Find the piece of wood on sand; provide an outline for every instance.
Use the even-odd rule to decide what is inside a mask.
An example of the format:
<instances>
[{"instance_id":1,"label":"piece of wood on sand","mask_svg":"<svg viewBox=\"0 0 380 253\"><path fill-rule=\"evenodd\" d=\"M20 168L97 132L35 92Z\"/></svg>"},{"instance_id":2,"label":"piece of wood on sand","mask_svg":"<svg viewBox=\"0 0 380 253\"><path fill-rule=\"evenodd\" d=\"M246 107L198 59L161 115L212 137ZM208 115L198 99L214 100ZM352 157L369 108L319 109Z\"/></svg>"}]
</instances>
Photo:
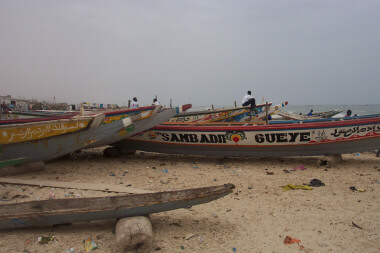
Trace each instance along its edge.
<instances>
[{"instance_id":1,"label":"piece of wood on sand","mask_svg":"<svg viewBox=\"0 0 380 253\"><path fill-rule=\"evenodd\" d=\"M133 217L122 218L117 221L115 232L116 238L116 242L119 252L126 252L130 251L142 253L151 252L153 245L153 233L151 221L149 217L145 216L137 216Z\"/></svg>"},{"instance_id":2,"label":"piece of wood on sand","mask_svg":"<svg viewBox=\"0 0 380 253\"><path fill-rule=\"evenodd\" d=\"M335 166L339 163L342 162L342 155L332 155L330 156L324 156L318 159L318 165L325 165L327 167L331 167Z\"/></svg>"},{"instance_id":3,"label":"piece of wood on sand","mask_svg":"<svg viewBox=\"0 0 380 253\"><path fill-rule=\"evenodd\" d=\"M0 178L0 183L8 184L27 185L31 186L48 187L60 188L71 189L76 189L89 190L109 192L125 193L136 194L148 193L152 193L152 191L137 188L120 186L119 185L105 184L78 183L74 182L59 182L55 181L33 180L28 180L13 178Z\"/></svg>"}]
</instances>

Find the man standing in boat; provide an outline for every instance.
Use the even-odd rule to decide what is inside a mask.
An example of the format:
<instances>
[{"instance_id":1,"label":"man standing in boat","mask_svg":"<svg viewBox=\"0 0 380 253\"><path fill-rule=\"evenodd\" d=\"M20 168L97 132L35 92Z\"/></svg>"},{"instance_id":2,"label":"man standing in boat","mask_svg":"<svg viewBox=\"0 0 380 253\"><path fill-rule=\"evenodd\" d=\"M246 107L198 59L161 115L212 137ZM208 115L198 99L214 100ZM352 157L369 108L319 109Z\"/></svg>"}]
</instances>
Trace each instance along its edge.
<instances>
[{"instance_id":1,"label":"man standing in boat","mask_svg":"<svg viewBox=\"0 0 380 253\"><path fill-rule=\"evenodd\" d=\"M136 97L134 97L133 100L130 105L131 108L138 108L139 106L138 102Z\"/></svg>"},{"instance_id":2,"label":"man standing in boat","mask_svg":"<svg viewBox=\"0 0 380 253\"><path fill-rule=\"evenodd\" d=\"M244 97L242 101L242 106L246 106L250 105L250 109L253 110L256 105L255 102L255 100L251 94L251 91L248 91L246 95Z\"/></svg>"},{"instance_id":3,"label":"man standing in boat","mask_svg":"<svg viewBox=\"0 0 380 253\"><path fill-rule=\"evenodd\" d=\"M161 105L160 104L157 99L158 98L154 98L153 100L153 104L151 105L159 106L157 105Z\"/></svg>"}]
</instances>

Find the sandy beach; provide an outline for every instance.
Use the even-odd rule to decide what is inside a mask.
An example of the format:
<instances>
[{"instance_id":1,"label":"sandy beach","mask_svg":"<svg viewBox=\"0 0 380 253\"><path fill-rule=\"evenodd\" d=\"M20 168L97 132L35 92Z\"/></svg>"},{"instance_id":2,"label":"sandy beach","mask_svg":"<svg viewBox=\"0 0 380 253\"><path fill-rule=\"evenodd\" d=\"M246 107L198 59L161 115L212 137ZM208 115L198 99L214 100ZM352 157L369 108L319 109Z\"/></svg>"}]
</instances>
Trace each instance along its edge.
<instances>
[{"instance_id":1,"label":"sandy beach","mask_svg":"<svg viewBox=\"0 0 380 253\"><path fill-rule=\"evenodd\" d=\"M380 252L380 247L380 158L375 156L375 152L355 154L345 154L341 163L329 167L318 165L318 157L264 158L231 158L177 155L138 152L134 155L111 158L103 157L101 148L82 151L65 159L48 163L44 171L10 176L11 178L120 185L156 191L163 191L233 183L236 187L233 193L215 201L187 209L181 209L151 215L154 237L154 252ZM76 223L66 226L14 229L3 230L0 234L0 252L65 252L67 248L74 248L74 252L85 252L83 241L88 235L100 246L93 252L117 252L114 232L116 220ZM0 200L1 205L39 199L49 199L49 195L55 198L68 198L98 196L107 196L116 194L97 191L16 185L0 184L1 193ZM308 183L313 179L320 179L326 186L315 187L311 190L294 190L284 191L283 186L288 184L301 185ZM55 241L48 244L39 244L36 239L40 236L54 236ZM287 236L300 240L300 242L288 245L283 242ZM363 192L349 190L352 185ZM306 170L293 170L303 165Z\"/></svg>"}]
</instances>

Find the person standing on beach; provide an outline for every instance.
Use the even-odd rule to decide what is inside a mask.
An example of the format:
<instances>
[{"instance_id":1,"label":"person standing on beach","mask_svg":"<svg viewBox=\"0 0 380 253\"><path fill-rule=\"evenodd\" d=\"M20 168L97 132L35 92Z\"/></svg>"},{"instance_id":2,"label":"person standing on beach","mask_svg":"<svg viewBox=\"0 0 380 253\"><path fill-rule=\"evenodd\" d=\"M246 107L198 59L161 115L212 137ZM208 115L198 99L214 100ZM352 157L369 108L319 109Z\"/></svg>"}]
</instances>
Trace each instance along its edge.
<instances>
[{"instance_id":1,"label":"person standing on beach","mask_svg":"<svg viewBox=\"0 0 380 253\"><path fill-rule=\"evenodd\" d=\"M255 101L255 100L251 94L251 91L248 91L246 95L244 97L242 101L242 106L246 106L250 105L250 109L252 110L256 106Z\"/></svg>"},{"instance_id":2,"label":"person standing on beach","mask_svg":"<svg viewBox=\"0 0 380 253\"><path fill-rule=\"evenodd\" d=\"M138 108L139 106L138 102L136 97L134 97L133 100L130 105L131 108Z\"/></svg>"}]
</instances>

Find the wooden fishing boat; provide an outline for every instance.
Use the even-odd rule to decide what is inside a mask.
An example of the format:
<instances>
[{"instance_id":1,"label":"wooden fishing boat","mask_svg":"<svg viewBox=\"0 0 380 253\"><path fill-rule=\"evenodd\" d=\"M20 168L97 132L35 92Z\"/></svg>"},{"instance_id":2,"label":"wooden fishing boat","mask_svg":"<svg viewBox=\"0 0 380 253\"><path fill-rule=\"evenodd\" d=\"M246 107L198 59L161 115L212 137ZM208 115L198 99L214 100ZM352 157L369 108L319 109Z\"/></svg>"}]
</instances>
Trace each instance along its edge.
<instances>
[{"instance_id":1,"label":"wooden fishing boat","mask_svg":"<svg viewBox=\"0 0 380 253\"><path fill-rule=\"evenodd\" d=\"M254 110L252 110L248 107L240 107L223 109L211 110L198 111L188 112L181 113L169 120L168 122L204 122L209 121L207 122L228 121L233 121L237 122L238 121L250 119L255 118L255 116L261 113L265 112L266 106L270 107L273 103L271 102L267 104L260 104L256 106Z\"/></svg>"},{"instance_id":2,"label":"wooden fishing boat","mask_svg":"<svg viewBox=\"0 0 380 253\"><path fill-rule=\"evenodd\" d=\"M342 110L331 110L329 111L321 112L313 113L314 116L324 118L330 118L344 111Z\"/></svg>"},{"instance_id":3,"label":"wooden fishing boat","mask_svg":"<svg viewBox=\"0 0 380 253\"><path fill-rule=\"evenodd\" d=\"M0 145L11 144L28 141L37 140L60 135L70 133L76 132L88 129L90 126L94 126L94 119L97 119L103 121L104 117L101 118L92 116L86 117L74 117L67 119L62 119L46 121L39 121L27 123L3 125L0 125Z\"/></svg>"},{"instance_id":4,"label":"wooden fishing boat","mask_svg":"<svg viewBox=\"0 0 380 253\"><path fill-rule=\"evenodd\" d=\"M270 103L272 105L265 105L262 110L254 111L248 110L242 114L236 115L232 117L221 120L218 122L246 122L244 123L250 122L254 122L259 121L265 118L269 115L272 115L278 112L281 108L282 108L289 104L286 100L285 102L278 104L274 106Z\"/></svg>"},{"instance_id":5,"label":"wooden fishing boat","mask_svg":"<svg viewBox=\"0 0 380 253\"><path fill-rule=\"evenodd\" d=\"M0 229L28 227L35 226L43 226L76 222L97 220L112 219L135 216L139 216L189 207L210 202L231 193L235 185L229 184L224 185L164 192L102 197L88 198L57 199L34 201L12 204L0 205Z\"/></svg>"},{"instance_id":6,"label":"wooden fishing boat","mask_svg":"<svg viewBox=\"0 0 380 253\"><path fill-rule=\"evenodd\" d=\"M30 162L45 161L59 157L83 148L87 146L110 136L116 133L132 124L132 120L128 119L116 122L103 127L99 127L105 117L104 113L94 116L84 118L92 118L85 127L77 131L67 132L58 135L47 135L43 138L41 137L22 141L9 141L0 145L0 168L2 167L16 165ZM47 128L49 131L49 123L60 125L60 121L66 121L66 119L62 120L37 122L39 124L44 123L40 131L34 129L33 133L38 133ZM9 125L15 127L24 128L23 124L20 126L16 125ZM27 123L32 125L35 123ZM7 126L0 126L3 127L9 127Z\"/></svg>"},{"instance_id":7,"label":"wooden fishing boat","mask_svg":"<svg viewBox=\"0 0 380 253\"><path fill-rule=\"evenodd\" d=\"M297 114L283 111L276 113L284 119L287 120L298 120L317 119L323 118L325 119L330 118L342 112L344 110L332 110L330 111L315 113L314 112L312 116L308 116L303 114Z\"/></svg>"},{"instance_id":8,"label":"wooden fishing boat","mask_svg":"<svg viewBox=\"0 0 380 253\"><path fill-rule=\"evenodd\" d=\"M105 114L106 118L104 120L103 125L132 116L142 113L146 116L141 119L149 117L156 107L157 106L149 106L145 107L133 108L121 110L117 110L98 112L97 114L101 113ZM0 125L6 125L15 124L28 123L46 121L56 120L69 119L74 115L70 114L68 115L62 115L50 117L23 118L16 119L2 120L0 121ZM84 112L88 116L94 115L97 113L91 112Z\"/></svg>"},{"instance_id":9,"label":"wooden fishing boat","mask_svg":"<svg viewBox=\"0 0 380 253\"><path fill-rule=\"evenodd\" d=\"M315 118L299 120L285 120L277 119L270 121L269 120L269 124L294 124L318 122L328 122L339 121L355 119L362 119L375 117L379 117L380 115L380 114L374 114L372 115L368 115L354 116L346 118L347 117L333 118Z\"/></svg>"},{"instance_id":10,"label":"wooden fishing boat","mask_svg":"<svg viewBox=\"0 0 380 253\"><path fill-rule=\"evenodd\" d=\"M93 119L80 131L67 131L59 135L45 135L45 138L39 133L44 133L44 129L52 130L54 128L49 126L62 123L60 122L73 121L75 119L67 119L51 121L38 121L33 123L19 124L4 125L0 127L6 129L24 129L26 125L39 126L43 130L33 129L33 131L25 130L20 138L26 136L30 133L37 133L39 138L21 139L24 141L16 141L16 137L9 134L0 147L0 168L7 166L20 164L28 162L47 161L70 153L85 148L91 148L111 144L138 133L149 129L167 120L189 106L184 106L160 111L161 106L153 107L153 111L144 111L134 116L124 117L120 120L108 120L108 124L103 124L106 118L105 114L100 114L96 116L80 117L77 119ZM123 117L119 115L116 117Z\"/></svg>"},{"instance_id":11,"label":"wooden fishing boat","mask_svg":"<svg viewBox=\"0 0 380 253\"><path fill-rule=\"evenodd\" d=\"M251 122L259 120L265 117L269 114L273 114L283 107L288 104L288 102L284 102L272 107L272 101L270 103L257 105L253 111L248 107L238 107L234 108L222 109L210 111L211 110L190 112L182 113L173 118L168 121L169 123L173 122L184 123L189 122L193 123L206 122Z\"/></svg>"},{"instance_id":12,"label":"wooden fishing boat","mask_svg":"<svg viewBox=\"0 0 380 253\"><path fill-rule=\"evenodd\" d=\"M14 114L19 115L35 117L48 117L67 116L74 116L79 114L79 112L71 111L65 111L47 110L26 110L24 111L14 111Z\"/></svg>"},{"instance_id":13,"label":"wooden fishing boat","mask_svg":"<svg viewBox=\"0 0 380 253\"><path fill-rule=\"evenodd\" d=\"M161 125L135 136L113 144L120 149L126 148L154 152L186 154L201 155L236 156L268 157L291 156L334 155L347 153L377 150L380 146L380 118L378 114L370 117L335 121L326 121L297 124L251 125L238 126L229 124L208 126L204 125L185 126L181 125Z\"/></svg>"}]
</instances>

